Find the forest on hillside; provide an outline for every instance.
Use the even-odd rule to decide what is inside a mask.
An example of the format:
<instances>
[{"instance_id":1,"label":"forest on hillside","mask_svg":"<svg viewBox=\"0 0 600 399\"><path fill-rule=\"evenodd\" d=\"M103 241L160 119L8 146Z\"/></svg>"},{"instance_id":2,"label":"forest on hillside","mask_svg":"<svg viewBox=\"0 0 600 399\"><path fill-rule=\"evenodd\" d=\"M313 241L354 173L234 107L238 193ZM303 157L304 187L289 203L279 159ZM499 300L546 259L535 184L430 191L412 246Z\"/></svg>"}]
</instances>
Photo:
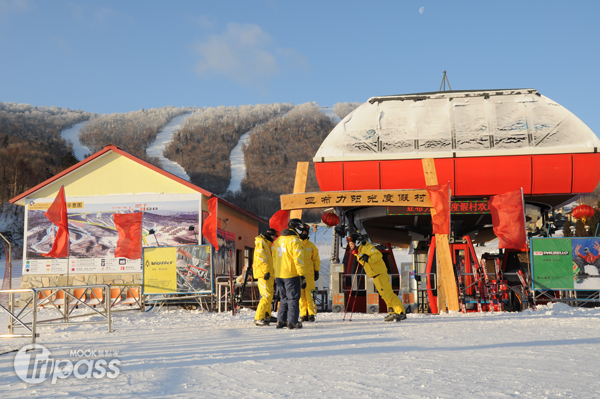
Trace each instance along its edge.
<instances>
[{"instance_id":1,"label":"forest on hillside","mask_svg":"<svg viewBox=\"0 0 600 399\"><path fill-rule=\"evenodd\" d=\"M73 156L71 143L67 143L60 135L61 131L75 124L93 118L95 114L78 110L73 110L56 107L38 107L27 104L5 103L0 103L0 202L3 203L76 163L77 159Z\"/></svg>"},{"instance_id":2,"label":"forest on hillside","mask_svg":"<svg viewBox=\"0 0 600 399\"><path fill-rule=\"evenodd\" d=\"M207 190L217 194L224 193L228 186L231 176L230 154L242 135L255 127L283 114L291 109L292 104L273 104L245 105L237 107L228 107L222 106L214 108L210 107L196 112L186 119L180 131L175 134L173 140L164 152L165 157L180 164L190 177L191 182Z\"/></svg>"},{"instance_id":3,"label":"forest on hillside","mask_svg":"<svg viewBox=\"0 0 600 399\"><path fill-rule=\"evenodd\" d=\"M244 148L244 152L247 174L246 178L242 181L242 192L228 193L224 197L237 205L257 214L267 218L280 209L280 195L289 193L293 191L297 162L304 162L311 161L320 145L335 125L327 116L320 112L316 103L307 103L294 108L283 117L274 119L256 128ZM313 164L310 165L306 191L319 191Z\"/></svg>"},{"instance_id":4,"label":"forest on hillside","mask_svg":"<svg viewBox=\"0 0 600 399\"><path fill-rule=\"evenodd\" d=\"M90 121L81 128L80 141L94 153L110 143L138 157L160 166L160 162L147 156L145 151L155 139L158 132L174 117L192 112L163 155L183 166L194 184L225 197L238 205L267 218L279 209L279 194L292 192L297 161L311 161L322 141L335 125L314 103L297 106L290 104L263 104L234 107L182 108L169 107L103 115L54 107L39 107L26 104L0 103L0 201L4 203L76 163L71 144L60 137L61 131L83 121ZM242 184L242 192L223 194L228 187L231 175L230 154L242 135L254 128L254 132L244 150L249 174ZM361 103L339 103L334 106L337 116L342 119ZM307 190L318 190L313 164L311 165Z\"/></svg>"},{"instance_id":5,"label":"forest on hillside","mask_svg":"<svg viewBox=\"0 0 600 399\"><path fill-rule=\"evenodd\" d=\"M80 142L94 153L109 145L114 145L131 154L160 167L159 159L147 156L146 150L155 140L157 135L164 126L173 118L186 113L192 112L193 108L176 108L171 106L155 109L144 109L137 111L100 115L84 125L80 131Z\"/></svg>"}]
</instances>

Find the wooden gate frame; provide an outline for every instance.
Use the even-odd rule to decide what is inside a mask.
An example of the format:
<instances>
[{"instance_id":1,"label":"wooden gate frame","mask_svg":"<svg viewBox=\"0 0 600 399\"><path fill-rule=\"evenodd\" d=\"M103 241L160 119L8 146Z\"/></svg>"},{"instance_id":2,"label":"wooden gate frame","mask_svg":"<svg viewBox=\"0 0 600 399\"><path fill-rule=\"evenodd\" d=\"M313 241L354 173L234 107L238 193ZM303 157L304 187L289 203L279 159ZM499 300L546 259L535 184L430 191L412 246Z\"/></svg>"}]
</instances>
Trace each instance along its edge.
<instances>
[{"instance_id":1,"label":"wooden gate frame","mask_svg":"<svg viewBox=\"0 0 600 399\"><path fill-rule=\"evenodd\" d=\"M290 218L301 218L303 209L327 208L334 207L381 206L417 206L429 208L433 217L436 213L427 190L370 190L348 191L314 192L305 193L308 170L308 162L298 162L294 187L294 193L280 196L282 210L290 210ZM458 294L456 282L452 276L454 272L448 238L448 234L436 234L436 257L438 264L437 272L438 276L438 312L459 311ZM437 176L434 159L422 159L425 180L427 186L434 186L438 184Z\"/></svg>"}]
</instances>

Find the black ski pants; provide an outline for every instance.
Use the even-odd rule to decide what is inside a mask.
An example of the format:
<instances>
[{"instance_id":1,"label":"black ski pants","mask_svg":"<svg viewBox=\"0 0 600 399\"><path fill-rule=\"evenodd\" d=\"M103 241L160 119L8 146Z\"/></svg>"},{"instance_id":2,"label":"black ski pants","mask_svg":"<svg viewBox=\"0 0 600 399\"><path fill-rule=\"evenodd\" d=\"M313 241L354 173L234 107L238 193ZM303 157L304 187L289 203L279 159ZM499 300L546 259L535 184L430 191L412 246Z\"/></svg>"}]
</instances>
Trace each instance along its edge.
<instances>
[{"instance_id":1,"label":"black ski pants","mask_svg":"<svg viewBox=\"0 0 600 399\"><path fill-rule=\"evenodd\" d=\"M299 317L299 301L301 294L301 280L299 276L298 277L288 278L276 278L277 292L279 293L280 299L279 308L277 316L278 322L286 322L290 324L297 324Z\"/></svg>"}]
</instances>

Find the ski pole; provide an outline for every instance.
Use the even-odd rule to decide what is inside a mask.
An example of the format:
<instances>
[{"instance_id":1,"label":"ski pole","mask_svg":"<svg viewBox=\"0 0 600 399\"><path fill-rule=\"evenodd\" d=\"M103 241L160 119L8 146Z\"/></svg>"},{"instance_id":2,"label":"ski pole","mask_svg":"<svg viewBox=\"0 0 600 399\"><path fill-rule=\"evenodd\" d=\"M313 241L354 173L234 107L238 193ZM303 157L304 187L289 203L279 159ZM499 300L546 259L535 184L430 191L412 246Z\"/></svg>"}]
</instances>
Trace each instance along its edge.
<instances>
[{"instance_id":1,"label":"ski pole","mask_svg":"<svg viewBox=\"0 0 600 399\"><path fill-rule=\"evenodd\" d=\"M353 314L355 303L356 303L356 299L358 296L358 292L360 288L360 285L362 281L363 274L361 272L359 279L357 287L357 295L353 303L353 304L349 320L351 323ZM360 263L357 268L361 266Z\"/></svg>"},{"instance_id":2,"label":"ski pole","mask_svg":"<svg viewBox=\"0 0 600 399\"><path fill-rule=\"evenodd\" d=\"M357 265L353 279L352 284L350 291L349 298L348 296L348 301L346 304L344 315L342 321L345 321L345 319L348 308L350 301L351 296L352 298L352 293L356 279L357 274L360 263L357 262Z\"/></svg>"},{"instance_id":3,"label":"ski pole","mask_svg":"<svg viewBox=\"0 0 600 399\"><path fill-rule=\"evenodd\" d=\"M315 309L315 313L316 311L316 292L313 288L313 290L311 290L311 294L313 302ZM315 319L314 324L315 322L315 329L317 326L317 322L316 313L315 315Z\"/></svg>"}]
</instances>

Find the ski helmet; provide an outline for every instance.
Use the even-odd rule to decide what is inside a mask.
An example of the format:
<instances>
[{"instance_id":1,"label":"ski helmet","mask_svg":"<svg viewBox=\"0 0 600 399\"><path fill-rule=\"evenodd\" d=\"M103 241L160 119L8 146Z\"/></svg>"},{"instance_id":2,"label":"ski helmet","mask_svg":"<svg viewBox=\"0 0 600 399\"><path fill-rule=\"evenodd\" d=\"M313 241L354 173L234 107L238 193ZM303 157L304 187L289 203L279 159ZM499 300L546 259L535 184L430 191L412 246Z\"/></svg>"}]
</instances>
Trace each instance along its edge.
<instances>
[{"instance_id":1,"label":"ski helmet","mask_svg":"<svg viewBox=\"0 0 600 399\"><path fill-rule=\"evenodd\" d=\"M277 238L279 234L275 229L269 228L263 234L264 237L268 240L272 242Z\"/></svg>"},{"instance_id":2,"label":"ski helmet","mask_svg":"<svg viewBox=\"0 0 600 399\"><path fill-rule=\"evenodd\" d=\"M301 219L295 218L290 220L288 224L288 228L295 231L298 235L302 234L302 233L304 229L304 224Z\"/></svg>"}]
</instances>

